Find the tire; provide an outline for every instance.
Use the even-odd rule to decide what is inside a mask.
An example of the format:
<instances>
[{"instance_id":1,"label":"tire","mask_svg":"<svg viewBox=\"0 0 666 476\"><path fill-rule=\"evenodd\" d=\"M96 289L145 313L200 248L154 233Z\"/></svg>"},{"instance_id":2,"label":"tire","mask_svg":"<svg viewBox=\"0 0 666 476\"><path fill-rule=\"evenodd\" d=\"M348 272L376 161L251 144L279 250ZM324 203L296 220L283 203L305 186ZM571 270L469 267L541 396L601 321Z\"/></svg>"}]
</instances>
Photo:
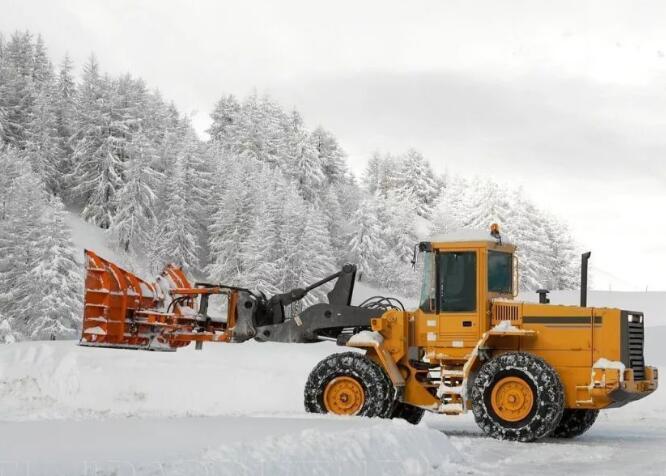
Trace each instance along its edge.
<instances>
[{"instance_id":1,"label":"tire","mask_svg":"<svg viewBox=\"0 0 666 476\"><path fill-rule=\"evenodd\" d=\"M600 410L584 409L565 409L562 418L557 426L550 435L555 438L573 438L581 435L591 428L598 416Z\"/></svg>"},{"instance_id":2,"label":"tire","mask_svg":"<svg viewBox=\"0 0 666 476\"><path fill-rule=\"evenodd\" d=\"M312 413L329 413L370 417L388 418L392 411L395 392L392 383L382 368L363 354L352 352L345 352L331 355L319 362L310 373L306 385L304 395L305 411Z\"/></svg>"},{"instance_id":3,"label":"tire","mask_svg":"<svg viewBox=\"0 0 666 476\"><path fill-rule=\"evenodd\" d=\"M401 402L397 402L391 416L392 419L399 418L405 420L411 424L416 425L421 421L424 415L425 410L421 408Z\"/></svg>"},{"instance_id":4,"label":"tire","mask_svg":"<svg viewBox=\"0 0 666 476\"><path fill-rule=\"evenodd\" d=\"M564 394L562 384L556 371L542 359L530 354L518 352L509 352L498 356L487 362L480 368L473 385L471 394L473 411L476 423L487 435L497 439L527 442L536 440L549 435L557 426L561 420L564 408Z\"/></svg>"}]
</instances>

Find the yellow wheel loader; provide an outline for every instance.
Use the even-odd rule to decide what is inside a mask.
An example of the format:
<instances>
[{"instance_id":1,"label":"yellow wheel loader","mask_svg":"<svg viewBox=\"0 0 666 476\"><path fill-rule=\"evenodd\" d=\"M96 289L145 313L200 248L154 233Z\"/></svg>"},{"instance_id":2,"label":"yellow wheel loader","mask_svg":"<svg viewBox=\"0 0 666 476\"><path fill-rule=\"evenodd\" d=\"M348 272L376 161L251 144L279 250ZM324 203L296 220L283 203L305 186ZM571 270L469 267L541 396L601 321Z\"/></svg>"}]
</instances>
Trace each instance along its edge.
<instances>
[{"instance_id":1,"label":"yellow wheel loader","mask_svg":"<svg viewBox=\"0 0 666 476\"><path fill-rule=\"evenodd\" d=\"M514 301L517 290L517 263L514 246L502 242L498 227L494 224L489 234L441 237L417 245L423 264L423 279L419 308L413 311L391 309L371 320L371 329L347 336L344 345L366 351L334 354L320 362L310 374L305 391L305 407L309 412L388 418L401 418L417 424L426 410L451 416L471 411L479 427L488 435L499 439L531 441L545 437L571 438L580 435L592 426L600 409L619 407L644 397L656 390L658 383L657 369L645 365L643 356L644 322L642 313L608 308L586 307L588 252L583 257L580 306L550 305L546 290L539 290L539 304Z\"/></svg>"},{"instance_id":2,"label":"yellow wheel loader","mask_svg":"<svg viewBox=\"0 0 666 476\"><path fill-rule=\"evenodd\" d=\"M330 339L351 350L324 358L312 371L305 387L305 407L308 412L404 419L417 424L426 410L451 416L471 411L482 430L491 437L529 442L547 436L569 438L582 434L593 424L600 409L618 407L646 396L657 389L657 369L645 365L643 355L644 328L643 313L586 306L588 252L583 258L580 306L549 305L546 290L539 290L540 304L514 301L518 289L516 247L503 242L495 224L489 233L437 238L417 245L414 261L420 256L424 273L419 308L408 312L397 299L375 296L356 306L351 305L356 266L346 264L341 270L309 286L268 297L259 292L223 284L193 283L175 266L168 266L154 284L143 280L90 251L86 251L85 305L80 345L171 352L194 341L199 349L206 342L242 342L250 339L290 343L310 343ZM292 307L312 290L334 282L326 300L288 317L285 308Z\"/></svg>"}]
</instances>

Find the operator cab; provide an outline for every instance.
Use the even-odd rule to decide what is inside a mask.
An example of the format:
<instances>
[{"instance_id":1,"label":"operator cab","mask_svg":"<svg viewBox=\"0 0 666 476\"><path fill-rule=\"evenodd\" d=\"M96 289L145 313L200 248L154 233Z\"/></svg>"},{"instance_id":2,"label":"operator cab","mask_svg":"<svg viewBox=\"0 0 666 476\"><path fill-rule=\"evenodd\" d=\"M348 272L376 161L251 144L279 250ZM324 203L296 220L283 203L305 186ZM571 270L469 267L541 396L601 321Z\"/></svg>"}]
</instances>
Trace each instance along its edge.
<instances>
[{"instance_id":1,"label":"operator cab","mask_svg":"<svg viewBox=\"0 0 666 476\"><path fill-rule=\"evenodd\" d=\"M459 337L443 345L457 347L473 347L481 334L487 330L487 314L491 300L497 298L512 299L517 292L517 261L515 257L515 246L503 242L497 225L492 225L490 232L476 231L465 231L439 236L419 244L423 265L423 280L419 311L431 324L436 322L437 329L427 333L429 340L448 341L447 335Z\"/></svg>"}]
</instances>

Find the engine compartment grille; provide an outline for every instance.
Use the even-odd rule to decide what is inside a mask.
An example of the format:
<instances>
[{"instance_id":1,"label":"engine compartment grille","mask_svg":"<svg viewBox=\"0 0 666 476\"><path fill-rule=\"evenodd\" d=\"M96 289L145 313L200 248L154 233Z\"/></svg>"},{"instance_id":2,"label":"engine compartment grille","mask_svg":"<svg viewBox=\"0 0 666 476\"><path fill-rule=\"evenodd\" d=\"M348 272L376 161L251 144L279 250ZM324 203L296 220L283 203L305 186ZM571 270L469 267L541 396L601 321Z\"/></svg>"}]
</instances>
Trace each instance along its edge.
<instances>
[{"instance_id":1,"label":"engine compartment grille","mask_svg":"<svg viewBox=\"0 0 666 476\"><path fill-rule=\"evenodd\" d=\"M519 304L515 303L501 302L496 301L492 303L491 321L491 325L494 326L499 324L503 321L508 321L514 325L518 325L522 323L522 317L519 308Z\"/></svg>"},{"instance_id":2,"label":"engine compartment grille","mask_svg":"<svg viewBox=\"0 0 666 476\"><path fill-rule=\"evenodd\" d=\"M622 354L621 358L626 367L634 370L634 380L643 380L645 376L644 345L644 318L643 314L638 312L622 311L621 335L622 341Z\"/></svg>"}]
</instances>

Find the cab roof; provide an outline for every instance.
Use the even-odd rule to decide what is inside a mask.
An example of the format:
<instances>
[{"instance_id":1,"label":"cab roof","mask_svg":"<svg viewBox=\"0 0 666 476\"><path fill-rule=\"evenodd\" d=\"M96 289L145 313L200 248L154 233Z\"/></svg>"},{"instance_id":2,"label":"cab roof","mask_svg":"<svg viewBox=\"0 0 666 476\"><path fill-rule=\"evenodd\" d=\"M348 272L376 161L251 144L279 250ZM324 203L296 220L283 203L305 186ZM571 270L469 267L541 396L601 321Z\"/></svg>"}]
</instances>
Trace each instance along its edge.
<instances>
[{"instance_id":1,"label":"cab roof","mask_svg":"<svg viewBox=\"0 0 666 476\"><path fill-rule=\"evenodd\" d=\"M443 234L439 234L431 237L427 241L435 243L466 242L472 242L487 241L493 243L497 242L496 238L491 235L489 230L471 229L465 229L461 230L458 230Z\"/></svg>"},{"instance_id":2,"label":"cab roof","mask_svg":"<svg viewBox=\"0 0 666 476\"><path fill-rule=\"evenodd\" d=\"M420 242L419 247L420 251L430 251L435 244L446 246L449 244L460 244L462 245L474 243L478 244L483 243L491 245L494 249L499 247L509 249L515 249L514 245L502 239L501 244L496 237L492 235L489 230L463 229L433 236L429 240Z\"/></svg>"}]
</instances>

